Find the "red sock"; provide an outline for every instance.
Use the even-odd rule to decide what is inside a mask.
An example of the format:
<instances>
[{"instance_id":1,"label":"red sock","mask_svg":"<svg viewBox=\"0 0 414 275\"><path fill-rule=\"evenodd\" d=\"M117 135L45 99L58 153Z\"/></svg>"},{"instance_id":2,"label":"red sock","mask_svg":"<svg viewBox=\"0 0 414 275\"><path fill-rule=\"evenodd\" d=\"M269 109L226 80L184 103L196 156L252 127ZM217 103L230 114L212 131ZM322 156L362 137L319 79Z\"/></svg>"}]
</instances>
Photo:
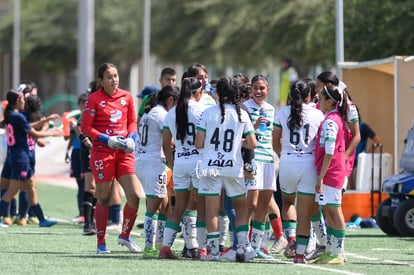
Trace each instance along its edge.
<instances>
[{"instance_id":1,"label":"red sock","mask_svg":"<svg viewBox=\"0 0 414 275\"><path fill-rule=\"evenodd\" d=\"M249 242L251 242L252 232L253 227L251 223L248 237L249 238Z\"/></svg>"},{"instance_id":2,"label":"red sock","mask_svg":"<svg viewBox=\"0 0 414 275\"><path fill-rule=\"evenodd\" d=\"M269 220L269 221L274 232L275 240L276 240L283 236L283 229L281 217L279 217L272 220Z\"/></svg>"},{"instance_id":3,"label":"red sock","mask_svg":"<svg viewBox=\"0 0 414 275\"><path fill-rule=\"evenodd\" d=\"M105 239L106 229L108 217L108 212L109 206L103 206L98 203L96 203L95 218L96 222L97 238L97 245L105 244Z\"/></svg>"},{"instance_id":4,"label":"red sock","mask_svg":"<svg viewBox=\"0 0 414 275\"><path fill-rule=\"evenodd\" d=\"M133 227L138 213L138 209L134 209L129 206L127 202L124 207L123 214L123 220L121 236L122 238L126 238L130 236L130 233Z\"/></svg>"}]
</instances>

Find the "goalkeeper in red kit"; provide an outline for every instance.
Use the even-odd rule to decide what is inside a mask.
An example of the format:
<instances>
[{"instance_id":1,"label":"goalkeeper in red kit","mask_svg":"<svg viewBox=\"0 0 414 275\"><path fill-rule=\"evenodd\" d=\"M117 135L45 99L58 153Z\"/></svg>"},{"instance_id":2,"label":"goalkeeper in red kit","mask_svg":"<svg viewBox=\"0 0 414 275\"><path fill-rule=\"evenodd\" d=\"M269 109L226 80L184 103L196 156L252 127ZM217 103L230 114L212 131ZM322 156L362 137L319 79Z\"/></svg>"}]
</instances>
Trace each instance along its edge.
<instances>
[{"instance_id":1,"label":"goalkeeper in red kit","mask_svg":"<svg viewBox=\"0 0 414 275\"><path fill-rule=\"evenodd\" d=\"M106 246L105 238L108 215L108 209L110 196L114 179L118 180L124 191L127 201L123 211L123 218L122 231L118 238L118 243L127 247L132 252L136 253L143 251L133 241L130 236L138 211L140 196L140 186L134 170L135 161L133 153L135 146L137 127L133 98L129 92L118 88L119 82L118 70L114 64L104 63L98 69L97 74L98 80L102 88L89 96L82 114L81 131L93 140L90 160L90 164L96 183L96 193L97 201L95 214L97 235L97 254L104 254L110 253Z\"/></svg>"}]
</instances>

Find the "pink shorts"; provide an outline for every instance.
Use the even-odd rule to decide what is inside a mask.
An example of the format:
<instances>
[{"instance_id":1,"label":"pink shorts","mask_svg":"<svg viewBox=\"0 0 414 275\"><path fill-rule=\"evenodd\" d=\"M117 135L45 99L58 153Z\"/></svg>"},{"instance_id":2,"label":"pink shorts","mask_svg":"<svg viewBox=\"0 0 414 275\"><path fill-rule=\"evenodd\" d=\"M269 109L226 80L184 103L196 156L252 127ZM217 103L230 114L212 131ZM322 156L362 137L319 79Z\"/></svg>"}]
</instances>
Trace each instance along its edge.
<instances>
[{"instance_id":1,"label":"pink shorts","mask_svg":"<svg viewBox=\"0 0 414 275\"><path fill-rule=\"evenodd\" d=\"M135 159L132 153L128 154L120 150L109 152L98 151L92 150L90 160L90 166L96 183L108 182L125 175L135 175Z\"/></svg>"}]
</instances>

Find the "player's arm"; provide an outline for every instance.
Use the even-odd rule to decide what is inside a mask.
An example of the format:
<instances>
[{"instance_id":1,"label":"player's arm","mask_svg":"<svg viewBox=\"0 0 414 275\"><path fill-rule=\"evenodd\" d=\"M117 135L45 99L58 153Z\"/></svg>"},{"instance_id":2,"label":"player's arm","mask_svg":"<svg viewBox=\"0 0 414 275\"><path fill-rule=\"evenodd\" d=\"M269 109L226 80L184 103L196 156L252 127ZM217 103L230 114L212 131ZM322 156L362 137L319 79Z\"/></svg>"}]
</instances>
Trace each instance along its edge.
<instances>
[{"instance_id":1,"label":"player's arm","mask_svg":"<svg viewBox=\"0 0 414 275\"><path fill-rule=\"evenodd\" d=\"M361 137L360 138L359 121L351 121L353 122L349 122L348 124L352 137L351 141L346 150L345 155L346 160L348 160L349 156L353 155L352 154L355 150L360 141Z\"/></svg>"},{"instance_id":2,"label":"player's arm","mask_svg":"<svg viewBox=\"0 0 414 275\"><path fill-rule=\"evenodd\" d=\"M174 164L174 160L172 150L172 136L171 132L169 128L164 127L163 132L163 138L162 142L163 146L163 150L166 158L167 163L170 168L173 168Z\"/></svg>"},{"instance_id":3,"label":"player's arm","mask_svg":"<svg viewBox=\"0 0 414 275\"><path fill-rule=\"evenodd\" d=\"M242 145L242 147L249 149L255 149L257 147L257 143L255 133L253 131L249 131L243 140Z\"/></svg>"},{"instance_id":4,"label":"player's arm","mask_svg":"<svg viewBox=\"0 0 414 275\"><path fill-rule=\"evenodd\" d=\"M195 147L198 149L204 148L205 132L206 131L201 128L197 127L197 130L195 140Z\"/></svg>"},{"instance_id":5,"label":"player's arm","mask_svg":"<svg viewBox=\"0 0 414 275\"><path fill-rule=\"evenodd\" d=\"M279 158L280 158L281 150L281 146L282 128L277 126L274 126L273 130L273 134L272 141L273 149Z\"/></svg>"},{"instance_id":6,"label":"player's arm","mask_svg":"<svg viewBox=\"0 0 414 275\"><path fill-rule=\"evenodd\" d=\"M129 95L128 100L129 100L128 107L129 105L128 111L128 115L127 128L128 134L132 133L136 134L137 132L137 122L135 110L133 100L131 95Z\"/></svg>"}]
</instances>

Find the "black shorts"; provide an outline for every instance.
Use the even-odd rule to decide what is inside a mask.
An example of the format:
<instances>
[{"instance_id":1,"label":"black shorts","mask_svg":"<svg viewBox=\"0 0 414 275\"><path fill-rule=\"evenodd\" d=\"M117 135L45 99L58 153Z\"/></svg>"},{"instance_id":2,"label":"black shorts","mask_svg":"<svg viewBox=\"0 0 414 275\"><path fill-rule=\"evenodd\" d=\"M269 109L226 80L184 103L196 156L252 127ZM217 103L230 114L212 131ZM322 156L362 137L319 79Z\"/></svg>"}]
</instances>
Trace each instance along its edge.
<instances>
[{"instance_id":1,"label":"black shorts","mask_svg":"<svg viewBox=\"0 0 414 275\"><path fill-rule=\"evenodd\" d=\"M80 153L80 149L73 149L71 155L71 162L70 177L77 178L81 178L81 174L82 172L81 168Z\"/></svg>"},{"instance_id":2,"label":"black shorts","mask_svg":"<svg viewBox=\"0 0 414 275\"><path fill-rule=\"evenodd\" d=\"M80 154L81 170L84 174L86 172L90 172L92 171L90 165L90 153L86 146L82 144L81 145L80 150Z\"/></svg>"}]
</instances>

